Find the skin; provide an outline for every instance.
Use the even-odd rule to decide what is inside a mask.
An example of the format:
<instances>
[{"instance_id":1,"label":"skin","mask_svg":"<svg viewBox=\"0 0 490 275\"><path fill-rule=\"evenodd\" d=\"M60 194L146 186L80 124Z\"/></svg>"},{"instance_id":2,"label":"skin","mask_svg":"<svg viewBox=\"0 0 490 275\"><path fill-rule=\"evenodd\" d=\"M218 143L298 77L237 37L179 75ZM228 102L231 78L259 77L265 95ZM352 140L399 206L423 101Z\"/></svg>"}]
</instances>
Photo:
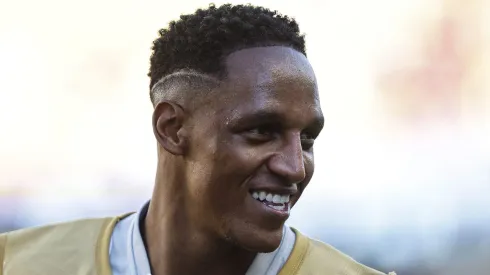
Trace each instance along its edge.
<instances>
[{"instance_id":1,"label":"skin","mask_svg":"<svg viewBox=\"0 0 490 275\"><path fill-rule=\"evenodd\" d=\"M258 252L271 252L280 245L285 218L264 211L264 205L251 197L250 190L265 189L291 194L291 205L295 204L312 177L314 169L313 142L323 128L323 117L319 102L317 85L313 69L304 55L288 47L277 46L244 49L230 54L225 61L227 77L205 95L200 95L201 104L190 104L188 99L164 99L156 105L153 117L154 134L158 142L158 163L155 188L145 222L145 238L153 275L182 274L244 274ZM176 85L172 88L189 94L189 87Z\"/></svg>"}]
</instances>

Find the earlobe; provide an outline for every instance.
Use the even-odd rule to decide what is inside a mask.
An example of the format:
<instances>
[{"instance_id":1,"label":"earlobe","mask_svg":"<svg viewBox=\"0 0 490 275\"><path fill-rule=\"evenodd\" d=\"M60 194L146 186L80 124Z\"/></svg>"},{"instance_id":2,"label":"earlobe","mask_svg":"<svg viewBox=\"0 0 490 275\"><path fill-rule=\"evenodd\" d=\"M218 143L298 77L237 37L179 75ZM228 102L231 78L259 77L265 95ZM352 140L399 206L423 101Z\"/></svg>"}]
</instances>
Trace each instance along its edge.
<instances>
[{"instance_id":1,"label":"earlobe","mask_svg":"<svg viewBox=\"0 0 490 275\"><path fill-rule=\"evenodd\" d=\"M185 129L183 128L183 124L185 117L185 113L183 108L177 104L166 101L161 101L155 108L153 115L153 128L156 139L165 150L174 155L183 155L187 148L187 137Z\"/></svg>"}]
</instances>

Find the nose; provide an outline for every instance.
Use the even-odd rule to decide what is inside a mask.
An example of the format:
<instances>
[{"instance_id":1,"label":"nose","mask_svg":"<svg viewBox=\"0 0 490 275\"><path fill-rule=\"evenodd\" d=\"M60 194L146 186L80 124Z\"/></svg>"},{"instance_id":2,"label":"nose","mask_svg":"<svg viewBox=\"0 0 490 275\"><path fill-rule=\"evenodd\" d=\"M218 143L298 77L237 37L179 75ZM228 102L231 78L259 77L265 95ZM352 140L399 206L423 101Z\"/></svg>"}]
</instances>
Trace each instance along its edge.
<instances>
[{"instance_id":1,"label":"nose","mask_svg":"<svg viewBox=\"0 0 490 275\"><path fill-rule=\"evenodd\" d=\"M275 174L287 180L288 184L293 184L302 182L306 177L304 161L303 150L301 143L300 134L296 135L291 135L280 149L269 159L268 164L268 169Z\"/></svg>"}]
</instances>

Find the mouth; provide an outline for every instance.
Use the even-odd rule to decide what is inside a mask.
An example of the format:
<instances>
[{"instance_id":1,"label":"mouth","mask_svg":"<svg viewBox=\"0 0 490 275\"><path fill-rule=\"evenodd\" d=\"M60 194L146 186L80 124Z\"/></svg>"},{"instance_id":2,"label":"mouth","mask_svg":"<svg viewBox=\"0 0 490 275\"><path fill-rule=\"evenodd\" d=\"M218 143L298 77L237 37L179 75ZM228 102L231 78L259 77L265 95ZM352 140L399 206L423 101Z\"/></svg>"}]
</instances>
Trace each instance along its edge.
<instances>
[{"instance_id":1,"label":"mouth","mask_svg":"<svg viewBox=\"0 0 490 275\"><path fill-rule=\"evenodd\" d=\"M251 191L250 194L253 199L267 207L282 214L289 214L290 210L290 199L291 195L287 194L286 195L280 194L276 194L264 191Z\"/></svg>"}]
</instances>

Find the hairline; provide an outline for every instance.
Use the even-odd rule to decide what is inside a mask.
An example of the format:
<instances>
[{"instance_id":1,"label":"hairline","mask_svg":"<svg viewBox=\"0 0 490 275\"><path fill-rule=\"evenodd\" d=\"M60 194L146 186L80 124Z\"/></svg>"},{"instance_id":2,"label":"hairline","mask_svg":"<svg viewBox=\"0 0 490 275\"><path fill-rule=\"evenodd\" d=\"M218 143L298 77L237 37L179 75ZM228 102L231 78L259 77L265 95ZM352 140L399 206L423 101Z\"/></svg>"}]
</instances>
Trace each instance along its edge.
<instances>
[{"instance_id":1,"label":"hairline","mask_svg":"<svg viewBox=\"0 0 490 275\"><path fill-rule=\"evenodd\" d=\"M221 85L222 81L218 78L209 74L199 72L195 70L184 69L172 73L167 75L163 77L153 85L150 91L150 97L153 105L156 106L161 100L165 98L165 92L162 88L166 85L179 85L178 82L179 80L183 80L182 85L187 85L192 87L190 88L195 88L195 79L199 79L200 83L196 85L208 85L208 87L216 87ZM157 95L162 95L160 100L155 99ZM187 95L182 94L178 96L183 97ZM169 97L175 97L175 95L169 95Z\"/></svg>"},{"instance_id":2,"label":"hairline","mask_svg":"<svg viewBox=\"0 0 490 275\"><path fill-rule=\"evenodd\" d=\"M195 70L189 69L183 69L174 72L170 74L164 76L153 85L150 91L152 94L158 87L158 86L162 85L169 81L173 80L174 78L197 77L206 82L210 82L214 84L219 84L223 81L222 80L210 74L200 72Z\"/></svg>"},{"instance_id":3,"label":"hairline","mask_svg":"<svg viewBox=\"0 0 490 275\"><path fill-rule=\"evenodd\" d=\"M179 69L169 74L162 76L150 89L151 93L158 85L163 83L171 78L181 76L199 76L204 79L212 81L216 83L221 83L223 79L226 75L226 69L225 60L231 55L237 52L253 48L280 47L285 47L290 48L306 56L307 58L306 52L296 49L294 46L287 43L277 42L272 40L272 41L257 42L257 43L250 45L238 45L229 49L223 51L221 56L220 67L221 67L219 71L213 75L212 73L205 73L191 68L185 69Z\"/></svg>"},{"instance_id":4,"label":"hairline","mask_svg":"<svg viewBox=\"0 0 490 275\"><path fill-rule=\"evenodd\" d=\"M253 45L240 45L223 52L220 63L221 68L216 74L202 72L190 68L177 70L160 78L150 89L150 97L153 105L155 106L159 103L155 99L155 95L163 92L159 88L167 83L176 79L189 78L198 78L202 81L213 86L220 86L226 78L227 75L226 60L229 56L240 51L255 48L282 47L289 48L302 54L307 58L306 53L297 49L293 46L286 43L282 43L273 41L268 41L264 42L260 42Z\"/></svg>"}]
</instances>

